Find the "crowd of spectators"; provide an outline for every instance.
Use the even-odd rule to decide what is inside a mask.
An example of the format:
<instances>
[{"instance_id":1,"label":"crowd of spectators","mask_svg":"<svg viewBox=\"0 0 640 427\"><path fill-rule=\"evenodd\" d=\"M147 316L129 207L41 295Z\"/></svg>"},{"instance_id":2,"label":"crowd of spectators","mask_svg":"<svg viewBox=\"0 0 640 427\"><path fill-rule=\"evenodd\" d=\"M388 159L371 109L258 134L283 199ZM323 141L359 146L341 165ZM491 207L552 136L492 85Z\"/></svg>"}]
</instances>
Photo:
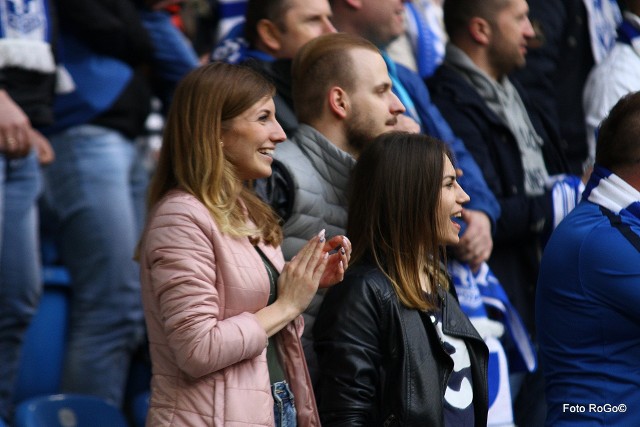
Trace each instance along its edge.
<instances>
[{"instance_id":1,"label":"crowd of spectators","mask_svg":"<svg viewBox=\"0 0 640 427\"><path fill-rule=\"evenodd\" d=\"M537 426L569 419L561 404L606 404L585 393L574 403L571 391L558 391L563 378L557 351L571 346L546 330L567 306L551 305L544 298L560 299L550 288L552 268L539 275L546 244L567 215L587 198L608 174L627 170L617 160L603 170L605 155L598 151L600 125L620 98L640 90L640 0L412 0L82 0L0 0L0 419L10 423L16 403L13 398L24 339L43 292L40 240L45 229L69 275L68 326L59 392L95 395L123 408L132 358L148 351L139 264L135 257L147 218L149 183L154 178L161 141L151 137L162 130L177 87L186 75L213 62L248 68L274 85L274 115L283 132L272 157L272 174L251 174L251 191L270 206L282 229L282 261L301 263L296 257L323 228L330 237L348 232L350 175L363 151L379 136L390 131L422 135L427 144L433 137L445 143L461 187L470 196L454 222L460 226L460 240L447 243L446 259L452 294L488 349L487 426ZM320 288L301 311L305 325L301 343L317 400L329 394L324 376L338 371L327 360L327 348L333 348L327 327L313 327L318 313L329 326L323 301L326 290ZM317 401L322 422L340 418L326 401ZM609 147L618 122L612 122L603 141ZM598 176L581 199L595 163ZM158 342L161 319L154 319L154 347ZM640 355L639 342L621 351ZM627 285L638 284L638 271L632 271ZM482 418L474 416L456 414L472 424ZM453 406L451 393L438 404ZM623 124L633 112L619 111ZM229 149L221 137L219 155ZM322 344L318 346L314 334L322 333ZM196 108L201 121L208 111ZM147 286L156 280L142 275ZM620 250L638 251L619 243ZM615 309L634 310L624 303ZM639 234L633 221L629 232ZM475 387L473 397L485 396Z\"/></svg>"}]
</instances>

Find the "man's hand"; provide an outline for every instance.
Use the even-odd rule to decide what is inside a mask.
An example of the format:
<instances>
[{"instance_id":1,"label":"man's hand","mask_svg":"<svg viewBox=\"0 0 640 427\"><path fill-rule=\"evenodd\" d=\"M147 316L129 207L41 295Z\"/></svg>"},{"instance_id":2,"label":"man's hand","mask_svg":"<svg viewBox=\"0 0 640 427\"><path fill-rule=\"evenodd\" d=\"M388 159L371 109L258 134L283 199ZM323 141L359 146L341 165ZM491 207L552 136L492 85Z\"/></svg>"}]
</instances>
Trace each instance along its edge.
<instances>
[{"instance_id":1,"label":"man's hand","mask_svg":"<svg viewBox=\"0 0 640 427\"><path fill-rule=\"evenodd\" d=\"M30 139L31 143L35 149L38 157L39 163L44 166L53 162L55 158L55 154L53 149L48 139L43 136L38 130L32 129L30 133Z\"/></svg>"},{"instance_id":2,"label":"man's hand","mask_svg":"<svg viewBox=\"0 0 640 427\"><path fill-rule=\"evenodd\" d=\"M13 100L5 90L0 90L0 152L4 152L7 157L12 158L17 158L26 156L30 152L31 144L30 133L32 129L29 119L24 112Z\"/></svg>"},{"instance_id":3,"label":"man's hand","mask_svg":"<svg viewBox=\"0 0 640 427\"><path fill-rule=\"evenodd\" d=\"M397 117L397 122L393 129L399 131L403 131L411 133L419 133L421 129L419 124L412 118L408 116L400 113Z\"/></svg>"},{"instance_id":4,"label":"man's hand","mask_svg":"<svg viewBox=\"0 0 640 427\"><path fill-rule=\"evenodd\" d=\"M460 260L468 263L473 271L477 270L481 264L489 259L493 248L493 243L491 231L491 223L489 217L483 212L475 210L464 209L462 215L462 220L466 222L467 227L458 244L453 248L456 256Z\"/></svg>"}]
</instances>

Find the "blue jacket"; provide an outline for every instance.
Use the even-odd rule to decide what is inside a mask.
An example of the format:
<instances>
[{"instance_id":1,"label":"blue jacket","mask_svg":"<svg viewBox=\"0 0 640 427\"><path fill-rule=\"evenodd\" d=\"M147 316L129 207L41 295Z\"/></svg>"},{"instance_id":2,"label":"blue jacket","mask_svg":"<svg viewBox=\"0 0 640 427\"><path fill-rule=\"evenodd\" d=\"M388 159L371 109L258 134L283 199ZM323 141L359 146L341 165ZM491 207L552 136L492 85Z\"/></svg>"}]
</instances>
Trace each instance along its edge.
<instances>
[{"instance_id":1,"label":"blue jacket","mask_svg":"<svg viewBox=\"0 0 640 427\"><path fill-rule=\"evenodd\" d=\"M545 375L547 406L547 426L610 426L637 425L640 419L640 309L640 248L635 248L610 221L598 205L588 201L582 201L561 223L552 235L543 254L536 298L536 316L541 362ZM622 210L620 216L621 222L630 226L634 234L640 234L640 219ZM626 404L626 412L607 412L607 404L613 405ZM590 408L590 404L601 406L602 410ZM564 404L572 405L574 410L567 409Z\"/></svg>"},{"instance_id":2,"label":"blue jacket","mask_svg":"<svg viewBox=\"0 0 640 427\"><path fill-rule=\"evenodd\" d=\"M143 131L145 121L150 109L150 90L143 67L150 63L154 52L152 42L140 19L135 0L84 0L80 2L73 0L57 0L61 29L59 44L59 57L75 83L75 89L71 92L57 96L54 103L55 124L43 131L49 134L57 133L73 126L91 123L119 131L132 139Z\"/></svg>"},{"instance_id":3,"label":"blue jacket","mask_svg":"<svg viewBox=\"0 0 640 427\"><path fill-rule=\"evenodd\" d=\"M522 317L528 330L534 332L533 301L539 262L540 239L546 229L541 230L542 225L550 223L552 218L552 203L547 195L533 197L525 194L524 175L518 143L511 131L496 114L492 112L478 93L463 77L459 72L446 65L441 65L433 76L427 81L435 104L460 137L480 168L487 183L499 201L502 213L498 221L494 241L494 250L488 263L503 286L508 296ZM558 147L555 135L528 102L517 84L513 82L520 94L536 131L543 139L543 155L549 175L566 172L565 160Z\"/></svg>"},{"instance_id":4,"label":"blue jacket","mask_svg":"<svg viewBox=\"0 0 640 427\"><path fill-rule=\"evenodd\" d=\"M464 174L459 180L460 184L469 195L471 200L466 206L467 208L481 211L487 214L493 225L493 231L501 213L499 205L494 195L483 178L482 172L460 138L456 136L447 122L431 99L428 89L421 77L415 72L399 64L395 64L398 79L409 94L411 98L422 125L423 132L446 142L449 146L456 158L456 167L461 168ZM398 95L396 86L393 91Z\"/></svg>"}]
</instances>

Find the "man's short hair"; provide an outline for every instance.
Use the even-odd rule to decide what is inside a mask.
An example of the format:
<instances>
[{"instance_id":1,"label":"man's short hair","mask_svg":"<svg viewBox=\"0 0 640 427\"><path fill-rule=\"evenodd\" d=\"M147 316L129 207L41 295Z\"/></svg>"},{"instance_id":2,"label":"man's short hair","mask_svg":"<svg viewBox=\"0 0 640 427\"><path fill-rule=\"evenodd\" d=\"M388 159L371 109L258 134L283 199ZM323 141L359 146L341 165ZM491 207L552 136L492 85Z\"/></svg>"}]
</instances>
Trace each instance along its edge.
<instances>
[{"instance_id":1,"label":"man's short hair","mask_svg":"<svg viewBox=\"0 0 640 427\"><path fill-rule=\"evenodd\" d=\"M252 48L256 46L259 40L259 36L257 30L258 23L263 19L271 21L282 30L285 31L283 18L290 7L290 0L248 0L245 18L245 24L244 37Z\"/></svg>"},{"instance_id":2,"label":"man's short hair","mask_svg":"<svg viewBox=\"0 0 640 427\"><path fill-rule=\"evenodd\" d=\"M498 12L508 5L511 0L446 0L443 5L443 18L445 29L448 35L453 38L466 31L469 21L474 17L480 17L492 23Z\"/></svg>"},{"instance_id":3,"label":"man's short hair","mask_svg":"<svg viewBox=\"0 0 640 427\"><path fill-rule=\"evenodd\" d=\"M354 64L350 52L355 49L364 49L379 53L379 49L369 41L359 36L346 33L333 33L320 36L304 45L297 54L294 59L292 67L292 87L294 107L299 121L308 124L318 117L323 109L327 91L333 86L338 86L347 91L353 90L356 85L356 76L357 64Z\"/></svg>"},{"instance_id":4,"label":"man's short hair","mask_svg":"<svg viewBox=\"0 0 640 427\"><path fill-rule=\"evenodd\" d=\"M635 92L622 97L615 105L601 124L598 133L596 149L596 163L614 172L618 168L632 165L640 161L640 92Z\"/></svg>"}]
</instances>

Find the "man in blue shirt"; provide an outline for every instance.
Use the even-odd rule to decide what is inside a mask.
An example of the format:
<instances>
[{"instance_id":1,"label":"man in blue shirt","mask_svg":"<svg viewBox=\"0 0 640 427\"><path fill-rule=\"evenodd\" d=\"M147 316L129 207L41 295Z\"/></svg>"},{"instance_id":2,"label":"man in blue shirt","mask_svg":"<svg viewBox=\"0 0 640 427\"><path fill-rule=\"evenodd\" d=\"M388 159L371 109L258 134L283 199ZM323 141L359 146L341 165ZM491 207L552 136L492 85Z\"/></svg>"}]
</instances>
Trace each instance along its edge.
<instances>
[{"instance_id":1,"label":"man in blue shirt","mask_svg":"<svg viewBox=\"0 0 640 427\"><path fill-rule=\"evenodd\" d=\"M640 358L640 218L640 93L636 92L623 98L616 104L600 127L597 143L595 165L581 202L560 224L551 236L542 258L536 298L536 318L541 358L546 384L547 413L546 426L602 426L636 425L640 416L640 371L637 364Z\"/></svg>"}]
</instances>

